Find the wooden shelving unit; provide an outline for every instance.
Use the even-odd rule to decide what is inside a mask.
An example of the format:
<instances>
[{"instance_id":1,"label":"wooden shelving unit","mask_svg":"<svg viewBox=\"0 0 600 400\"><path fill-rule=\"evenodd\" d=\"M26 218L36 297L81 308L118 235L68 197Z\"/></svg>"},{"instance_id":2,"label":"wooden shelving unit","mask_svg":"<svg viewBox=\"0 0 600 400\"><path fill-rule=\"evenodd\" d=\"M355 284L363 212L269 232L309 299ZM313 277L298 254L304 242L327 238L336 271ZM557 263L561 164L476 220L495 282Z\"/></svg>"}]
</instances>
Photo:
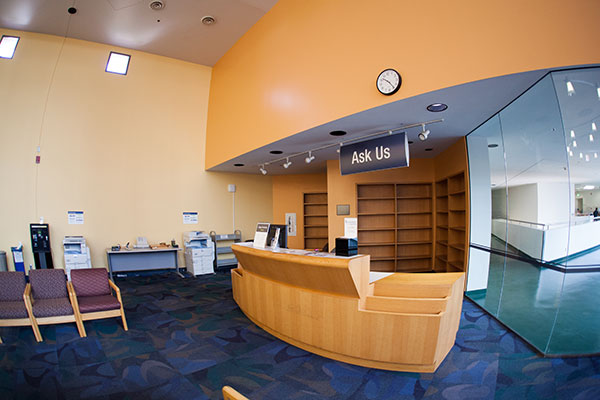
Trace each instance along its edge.
<instances>
[{"instance_id":1,"label":"wooden shelving unit","mask_svg":"<svg viewBox=\"0 0 600 400\"><path fill-rule=\"evenodd\" d=\"M320 192L318 193L304 193L303 198L304 208L303 206L304 218L304 248L309 250L322 249L328 241L328 229L327 192Z\"/></svg>"},{"instance_id":2,"label":"wooden shelving unit","mask_svg":"<svg viewBox=\"0 0 600 400\"><path fill-rule=\"evenodd\" d=\"M382 184L357 184L357 204L359 253L371 255L371 271L402 272L420 272L432 270L433 245L433 189L431 183L413 183L409 184L391 183Z\"/></svg>"},{"instance_id":3,"label":"wooden shelving unit","mask_svg":"<svg viewBox=\"0 0 600 400\"><path fill-rule=\"evenodd\" d=\"M438 272L465 272L467 243L466 218L466 196L465 175L463 171L460 174L454 175L436 182L436 248L434 266L434 270Z\"/></svg>"}]
</instances>

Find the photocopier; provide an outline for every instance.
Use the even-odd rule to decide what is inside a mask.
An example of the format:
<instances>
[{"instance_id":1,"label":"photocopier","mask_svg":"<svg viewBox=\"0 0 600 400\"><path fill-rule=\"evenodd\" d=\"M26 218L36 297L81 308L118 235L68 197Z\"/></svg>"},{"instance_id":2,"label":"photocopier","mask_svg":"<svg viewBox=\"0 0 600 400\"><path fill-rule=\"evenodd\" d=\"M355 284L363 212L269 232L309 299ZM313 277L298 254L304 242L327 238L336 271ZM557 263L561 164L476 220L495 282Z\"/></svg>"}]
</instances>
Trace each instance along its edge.
<instances>
[{"instance_id":1,"label":"photocopier","mask_svg":"<svg viewBox=\"0 0 600 400\"><path fill-rule=\"evenodd\" d=\"M70 273L72 269L77 269L92 268L89 248L87 247L85 238L82 236L65 236L63 242L65 265L65 271L69 280L70 280Z\"/></svg>"},{"instance_id":2,"label":"photocopier","mask_svg":"<svg viewBox=\"0 0 600 400\"><path fill-rule=\"evenodd\" d=\"M214 257L214 245L209 235L201 231L184 232L185 259L187 271L195 276L205 274L214 273L213 263Z\"/></svg>"}]
</instances>

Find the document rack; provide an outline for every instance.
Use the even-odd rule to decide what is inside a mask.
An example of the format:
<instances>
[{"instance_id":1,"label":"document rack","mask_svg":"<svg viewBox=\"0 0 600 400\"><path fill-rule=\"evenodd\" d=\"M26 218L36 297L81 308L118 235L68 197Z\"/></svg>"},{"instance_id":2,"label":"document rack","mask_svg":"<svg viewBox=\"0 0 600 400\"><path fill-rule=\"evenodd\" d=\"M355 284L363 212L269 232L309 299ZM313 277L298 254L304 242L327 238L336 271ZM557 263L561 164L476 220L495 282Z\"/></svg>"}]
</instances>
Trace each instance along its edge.
<instances>
[{"instance_id":1,"label":"document rack","mask_svg":"<svg viewBox=\"0 0 600 400\"><path fill-rule=\"evenodd\" d=\"M214 231L209 232L215 248L214 269L229 268L236 267L238 262L233 253L231 248L231 244L241 242L241 230L236 230L231 234L218 234Z\"/></svg>"}]
</instances>

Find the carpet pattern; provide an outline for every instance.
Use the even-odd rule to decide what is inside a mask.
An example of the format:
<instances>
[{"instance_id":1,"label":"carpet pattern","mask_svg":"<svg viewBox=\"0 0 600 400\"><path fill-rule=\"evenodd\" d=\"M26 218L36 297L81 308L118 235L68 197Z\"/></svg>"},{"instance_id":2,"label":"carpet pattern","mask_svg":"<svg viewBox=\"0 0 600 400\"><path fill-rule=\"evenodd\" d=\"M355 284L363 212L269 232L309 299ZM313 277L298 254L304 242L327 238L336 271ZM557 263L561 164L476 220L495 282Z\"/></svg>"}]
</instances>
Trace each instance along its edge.
<instances>
[{"instance_id":1,"label":"carpet pattern","mask_svg":"<svg viewBox=\"0 0 600 400\"><path fill-rule=\"evenodd\" d=\"M432 374L390 372L354 366L317 356L284 343L253 325L243 314L232 299L231 282L228 273L184 279L170 273L130 277L117 280L122 292L130 331L124 332L119 318L85 322L88 338L79 338L74 323L40 327L45 342L36 343L30 327L0 328L0 333L5 343L0 346L0 399L221 399L221 386L230 385L253 400L314 399L600 399L600 357L572 358L542 358L523 342L470 301L465 299L456 344L438 370Z\"/></svg>"}]
</instances>

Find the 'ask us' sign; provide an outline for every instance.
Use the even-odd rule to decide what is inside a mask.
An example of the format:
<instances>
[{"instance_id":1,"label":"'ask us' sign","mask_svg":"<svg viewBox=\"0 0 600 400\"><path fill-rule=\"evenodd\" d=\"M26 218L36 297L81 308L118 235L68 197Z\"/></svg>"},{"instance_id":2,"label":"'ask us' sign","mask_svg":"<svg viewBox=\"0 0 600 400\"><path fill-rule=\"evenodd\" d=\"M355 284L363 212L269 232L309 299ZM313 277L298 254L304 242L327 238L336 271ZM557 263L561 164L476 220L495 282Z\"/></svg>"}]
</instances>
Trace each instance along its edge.
<instances>
[{"instance_id":1,"label":"'ask us' sign","mask_svg":"<svg viewBox=\"0 0 600 400\"><path fill-rule=\"evenodd\" d=\"M340 165L341 175L346 175L365 172L409 166L409 155L407 137L405 132L400 133L366 141L344 145L340 149Z\"/></svg>"}]
</instances>

